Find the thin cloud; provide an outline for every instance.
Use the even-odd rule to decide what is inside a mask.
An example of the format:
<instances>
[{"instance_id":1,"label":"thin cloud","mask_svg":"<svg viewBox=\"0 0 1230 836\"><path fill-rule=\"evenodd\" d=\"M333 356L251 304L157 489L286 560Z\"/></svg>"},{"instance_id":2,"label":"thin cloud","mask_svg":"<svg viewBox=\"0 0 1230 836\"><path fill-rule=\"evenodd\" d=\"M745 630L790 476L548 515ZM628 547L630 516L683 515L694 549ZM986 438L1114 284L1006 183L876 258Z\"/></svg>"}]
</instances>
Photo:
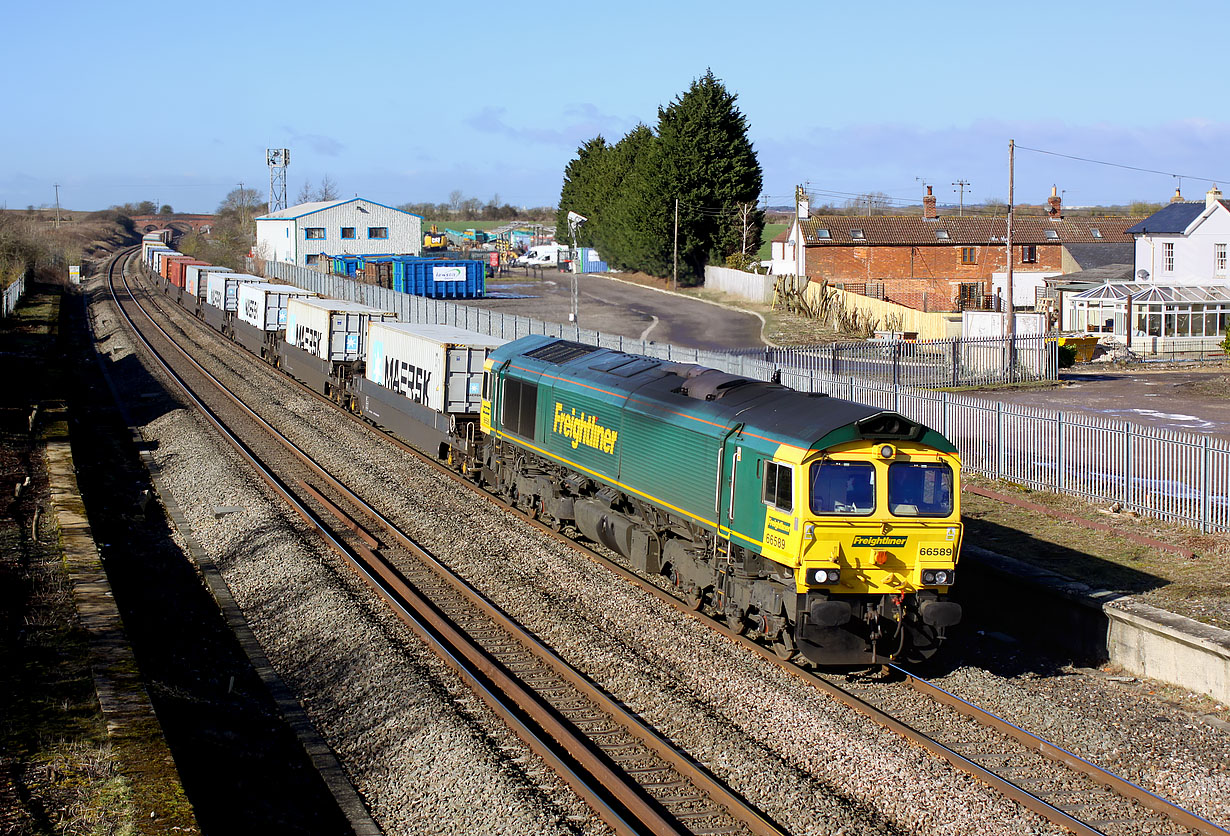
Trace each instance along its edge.
<instances>
[{"instance_id":1,"label":"thin cloud","mask_svg":"<svg viewBox=\"0 0 1230 836\"><path fill-rule=\"evenodd\" d=\"M527 112L529 118L549 124L554 120L559 124L553 127L518 127L510 124L507 118L508 110L502 107L488 106L466 119L466 124L480 132L502 136L519 141L546 145L571 147L598 134L617 139L627 130L627 120L601 113L593 104L579 103L565 106L560 114L548 112L535 113L532 108Z\"/></svg>"},{"instance_id":2,"label":"thin cloud","mask_svg":"<svg viewBox=\"0 0 1230 836\"><path fill-rule=\"evenodd\" d=\"M290 143L292 147L299 144L305 145L318 154L333 157L337 157L344 151L346 146L335 138L323 135L310 133L299 133L288 127L283 128L290 136Z\"/></svg>"}]
</instances>

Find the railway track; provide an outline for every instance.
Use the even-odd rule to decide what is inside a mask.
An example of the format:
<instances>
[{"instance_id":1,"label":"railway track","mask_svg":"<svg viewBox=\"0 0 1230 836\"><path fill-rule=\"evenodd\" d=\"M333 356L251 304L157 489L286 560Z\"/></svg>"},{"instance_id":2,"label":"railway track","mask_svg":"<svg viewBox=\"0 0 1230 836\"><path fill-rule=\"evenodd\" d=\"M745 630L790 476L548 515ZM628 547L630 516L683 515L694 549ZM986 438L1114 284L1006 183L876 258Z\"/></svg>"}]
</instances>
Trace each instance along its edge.
<instances>
[{"instance_id":1,"label":"railway track","mask_svg":"<svg viewBox=\"0 0 1230 836\"><path fill-rule=\"evenodd\" d=\"M109 278L112 296L134 333L189 398L278 494L348 562L424 643L429 644L530 749L558 773L616 833L668 834L781 834L777 826L561 660L537 639L446 568L427 551L248 407L222 382L178 346L144 307L120 271L125 290L117 290L114 270ZM368 519L367 523L356 520L346 505ZM196 394L207 387L215 396Z\"/></svg>"},{"instance_id":2,"label":"railway track","mask_svg":"<svg viewBox=\"0 0 1230 836\"><path fill-rule=\"evenodd\" d=\"M1110 834L1142 832L1224 834L1226 830L1064 751L1061 747L1005 723L972 705L945 695L917 677L898 670L899 682L856 680L841 685L835 677L817 675L793 665L783 664L772 651L740 636L720 622L709 620L712 627L743 643L770 662L779 665L925 748L948 762L996 788L1019 803L1071 831L1082 834ZM909 723L893 718L901 686L945 705L949 720L925 730L913 717ZM609 556L585 549L594 559L678 609L686 611L689 607L650 581L631 572ZM447 468L393 439L394 443L439 470L451 473ZM509 640L506 634L494 634L496 647ZM535 523L546 535L561 537L548 527ZM481 492L491 501L508 508L500 498ZM532 516L513 508L509 509L531 523ZM584 548L568 538L560 538L574 548ZM982 731L970 732L975 722Z\"/></svg>"}]
</instances>

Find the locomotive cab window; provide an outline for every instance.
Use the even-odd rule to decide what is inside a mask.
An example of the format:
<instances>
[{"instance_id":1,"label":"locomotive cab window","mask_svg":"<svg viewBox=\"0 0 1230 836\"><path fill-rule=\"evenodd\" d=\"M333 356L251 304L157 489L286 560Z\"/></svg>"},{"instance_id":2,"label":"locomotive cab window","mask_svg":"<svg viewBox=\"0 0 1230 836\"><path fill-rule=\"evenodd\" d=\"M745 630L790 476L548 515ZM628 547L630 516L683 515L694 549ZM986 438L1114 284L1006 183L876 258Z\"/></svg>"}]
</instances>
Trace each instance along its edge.
<instances>
[{"instance_id":1,"label":"locomotive cab window","mask_svg":"<svg viewBox=\"0 0 1230 836\"><path fill-rule=\"evenodd\" d=\"M767 461L764 464L763 498L765 503L773 506L779 510L789 513L793 511L793 469L790 465Z\"/></svg>"},{"instance_id":2,"label":"locomotive cab window","mask_svg":"<svg viewBox=\"0 0 1230 836\"><path fill-rule=\"evenodd\" d=\"M813 514L869 515L875 510L875 466L868 462L848 462L827 460L812 464L810 476L811 495L810 508Z\"/></svg>"},{"instance_id":3,"label":"locomotive cab window","mask_svg":"<svg viewBox=\"0 0 1230 836\"><path fill-rule=\"evenodd\" d=\"M888 472L888 496L890 512L897 516L949 516L953 511L953 474L950 467L943 463L913 463L899 462L890 465Z\"/></svg>"},{"instance_id":4,"label":"locomotive cab window","mask_svg":"<svg viewBox=\"0 0 1230 836\"><path fill-rule=\"evenodd\" d=\"M502 393L502 423L505 430L529 439L535 438L537 395L537 385L506 377L503 382Z\"/></svg>"}]
</instances>

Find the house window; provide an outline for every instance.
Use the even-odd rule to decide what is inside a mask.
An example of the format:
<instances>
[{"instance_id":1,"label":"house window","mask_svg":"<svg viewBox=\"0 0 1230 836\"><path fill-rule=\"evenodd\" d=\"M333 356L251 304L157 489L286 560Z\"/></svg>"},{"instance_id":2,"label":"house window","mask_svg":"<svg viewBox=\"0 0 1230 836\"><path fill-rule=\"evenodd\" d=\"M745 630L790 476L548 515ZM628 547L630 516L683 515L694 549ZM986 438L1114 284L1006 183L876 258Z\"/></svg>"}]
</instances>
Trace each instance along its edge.
<instances>
[{"instance_id":1,"label":"house window","mask_svg":"<svg viewBox=\"0 0 1230 836\"><path fill-rule=\"evenodd\" d=\"M1021 250L1021 263L1037 263L1037 249L1036 245L1022 245Z\"/></svg>"},{"instance_id":2,"label":"house window","mask_svg":"<svg viewBox=\"0 0 1230 836\"><path fill-rule=\"evenodd\" d=\"M850 234L851 238L855 240L864 240L865 238L864 230L860 228L850 230Z\"/></svg>"},{"instance_id":3,"label":"house window","mask_svg":"<svg viewBox=\"0 0 1230 836\"><path fill-rule=\"evenodd\" d=\"M831 232L827 229L818 229L815 231L814 240L827 240L831 239Z\"/></svg>"},{"instance_id":4,"label":"house window","mask_svg":"<svg viewBox=\"0 0 1230 836\"><path fill-rule=\"evenodd\" d=\"M355 239L355 227L341 227L341 239Z\"/></svg>"},{"instance_id":5,"label":"house window","mask_svg":"<svg viewBox=\"0 0 1230 836\"><path fill-rule=\"evenodd\" d=\"M1093 227L1090 231L1092 236L1096 239L1100 239L1103 237L1101 232L1099 228Z\"/></svg>"},{"instance_id":6,"label":"house window","mask_svg":"<svg viewBox=\"0 0 1230 836\"><path fill-rule=\"evenodd\" d=\"M1168 242L1163 243L1163 272L1173 272L1175 264L1174 247L1174 243Z\"/></svg>"},{"instance_id":7,"label":"house window","mask_svg":"<svg viewBox=\"0 0 1230 836\"><path fill-rule=\"evenodd\" d=\"M1057 230L1052 229L1048 229L1044 231L1045 237L1049 240L1059 240L1059 234Z\"/></svg>"},{"instance_id":8,"label":"house window","mask_svg":"<svg viewBox=\"0 0 1230 836\"><path fill-rule=\"evenodd\" d=\"M305 239L312 240L325 239L326 236L324 228L305 228Z\"/></svg>"},{"instance_id":9,"label":"house window","mask_svg":"<svg viewBox=\"0 0 1230 836\"><path fill-rule=\"evenodd\" d=\"M319 255L310 254L305 256L305 263L310 266L311 265L316 265L319 260Z\"/></svg>"},{"instance_id":10,"label":"house window","mask_svg":"<svg viewBox=\"0 0 1230 836\"><path fill-rule=\"evenodd\" d=\"M961 264L977 264L977 247L961 247Z\"/></svg>"},{"instance_id":11,"label":"house window","mask_svg":"<svg viewBox=\"0 0 1230 836\"><path fill-rule=\"evenodd\" d=\"M368 239L388 239L388 227L368 227Z\"/></svg>"},{"instance_id":12,"label":"house window","mask_svg":"<svg viewBox=\"0 0 1230 836\"><path fill-rule=\"evenodd\" d=\"M765 465L763 498L764 502L782 511L789 513L793 508L792 490L793 470L791 466L766 460Z\"/></svg>"},{"instance_id":13,"label":"house window","mask_svg":"<svg viewBox=\"0 0 1230 836\"><path fill-rule=\"evenodd\" d=\"M939 229L935 231L935 235L937 240L949 240L950 236L947 230Z\"/></svg>"},{"instance_id":14,"label":"house window","mask_svg":"<svg viewBox=\"0 0 1230 836\"><path fill-rule=\"evenodd\" d=\"M1215 274L1221 276L1226 275L1227 263L1227 244L1223 243L1214 244L1214 260Z\"/></svg>"}]
</instances>

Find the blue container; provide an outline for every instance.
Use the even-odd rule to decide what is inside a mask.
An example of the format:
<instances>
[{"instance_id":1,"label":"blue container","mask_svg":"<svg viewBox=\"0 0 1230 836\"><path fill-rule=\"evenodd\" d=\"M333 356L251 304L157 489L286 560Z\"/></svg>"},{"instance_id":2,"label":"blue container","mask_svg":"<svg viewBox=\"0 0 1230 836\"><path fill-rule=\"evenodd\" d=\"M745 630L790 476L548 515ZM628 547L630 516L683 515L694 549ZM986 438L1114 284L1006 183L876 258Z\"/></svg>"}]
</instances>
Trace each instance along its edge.
<instances>
[{"instance_id":1,"label":"blue container","mask_svg":"<svg viewBox=\"0 0 1230 836\"><path fill-rule=\"evenodd\" d=\"M439 299L450 298L480 298L484 295L486 266L483 261L454 259L436 259L412 257L398 257L393 260L393 289L399 292Z\"/></svg>"},{"instance_id":2,"label":"blue container","mask_svg":"<svg viewBox=\"0 0 1230 836\"><path fill-rule=\"evenodd\" d=\"M594 248L581 248L581 272L586 273L595 273L608 272L609 268L606 262L599 260L599 254Z\"/></svg>"}]
</instances>

